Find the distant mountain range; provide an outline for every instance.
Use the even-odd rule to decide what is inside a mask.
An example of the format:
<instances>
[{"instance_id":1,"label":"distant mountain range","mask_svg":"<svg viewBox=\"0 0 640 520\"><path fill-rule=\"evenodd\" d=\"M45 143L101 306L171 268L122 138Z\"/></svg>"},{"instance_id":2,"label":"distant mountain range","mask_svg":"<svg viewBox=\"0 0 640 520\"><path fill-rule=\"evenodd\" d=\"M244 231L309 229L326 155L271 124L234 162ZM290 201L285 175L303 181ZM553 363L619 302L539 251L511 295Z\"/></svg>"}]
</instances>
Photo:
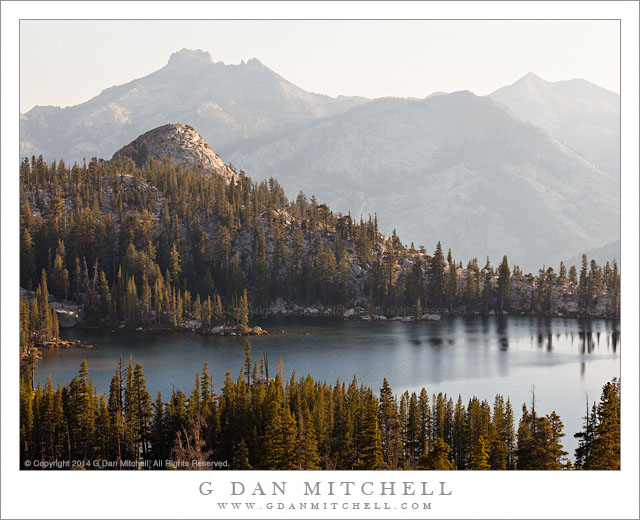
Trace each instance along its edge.
<instances>
[{"instance_id":1,"label":"distant mountain range","mask_svg":"<svg viewBox=\"0 0 640 520\"><path fill-rule=\"evenodd\" d=\"M515 118L509 111L489 98L475 96L466 91L419 100L387 99L377 100L336 116L324 119L259 146L237 150L227 158L259 179L273 173L289 193L301 190L314 194L333 208L358 215L377 212L382 231L389 234L394 226L404 240L424 244L431 250L439 239L459 259L490 256L495 263L504 254L526 269L536 269L543 264L553 265L573 254L611 241L619 232L619 196L617 180L556 140L547 132Z\"/></svg>"},{"instance_id":2,"label":"distant mountain range","mask_svg":"<svg viewBox=\"0 0 640 520\"><path fill-rule=\"evenodd\" d=\"M277 177L291 199L301 190L354 217L377 212L382 231L389 234L395 227L403 240L432 249L439 239L461 260L489 255L496 264L506 252L511 262L533 271L543 264L552 265L587 250L599 248L619 239L619 96L583 80L549 83L532 74L483 98L467 92L439 93L420 99L329 97L303 91L254 59L236 66L213 62L208 52L183 50L173 54L165 67L143 78L108 89L86 103L68 108L36 107L21 117L21 155L41 154L71 161L93 156L109 159L118 148L147 131L167 123L184 123L198 130L225 162L246 170L254 179Z\"/></svg>"},{"instance_id":3,"label":"distant mountain range","mask_svg":"<svg viewBox=\"0 0 640 520\"><path fill-rule=\"evenodd\" d=\"M152 74L125 84L105 89L101 94L82 104L62 109L57 107L36 107L21 116L20 129L21 155L42 154L46 157L63 158L68 161L80 161L85 157L109 158L116 150L145 132L165 124L178 122L188 124L196 128L218 153L224 153L230 145L239 140L289 129L316 119L339 113L368 100L363 98L343 97L333 98L308 92L290 83L255 59L239 65L226 65L221 62L214 63L209 52L184 50L172 54L166 66Z\"/></svg>"},{"instance_id":4,"label":"distant mountain range","mask_svg":"<svg viewBox=\"0 0 640 520\"><path fill-rule=\"evenodd\" d=\"M531 72L513 84L497 90L488 96L509 107L518 118L548 131L559 140L588 159L595 165L618 176L620 172L620 95L581 79L565 81L547 82Z\"/></svg>"},{"instance_id":5,"label":"distant mountain range","mask_svg":"<svg viewBox=\"0 0 640 520\"><path fill-rule=\"evenodd\" d=\"M621 243L620 239L599 248L588 250L584 252L589 260L593 259L600 265L604 266L607 262L611 262L614 258L620 268L621 248ZM581 254L572 257L565 261L566 266L575 265L578 269L581 264L582 256Z\"/></svg>"}]
</instances>

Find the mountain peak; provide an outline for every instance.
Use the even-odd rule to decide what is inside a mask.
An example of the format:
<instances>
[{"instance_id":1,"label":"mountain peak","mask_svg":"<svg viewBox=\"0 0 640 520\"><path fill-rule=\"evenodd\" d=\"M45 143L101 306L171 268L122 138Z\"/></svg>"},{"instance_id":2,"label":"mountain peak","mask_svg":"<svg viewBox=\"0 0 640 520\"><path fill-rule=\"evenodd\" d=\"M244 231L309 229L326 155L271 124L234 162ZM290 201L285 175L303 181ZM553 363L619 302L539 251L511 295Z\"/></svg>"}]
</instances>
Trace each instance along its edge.
<instances>
[{"instance_id":1,"label":"mountain peak","mask_svg":"<svg viewBox=\"0 0 640 520\"><path fill-rule=\"evenodd\" d=\"M192 126L181 124L167 124L144 133L114 154L112 159L122 156L132 158L139 167L143 166L150 157L160 161L167 156L173 164L187 169L200 170L206 174L222 175L228 183L238 177L233 170L224 164L220 157L214 153L209 145Z\"/></svg>"},{"instance_id":2,"label":"mountain peak","mask_svg":"<svg viewBox=\"0 0 640 520\"><path fill-rule=\"evenodd\" d=\"M214 63L211 55L208 51L187 49L183 48L182 50L172 53L166 67L200 66L198 65L209 65Z\"/></svg>"},{"instance_id":3,"label":"mountain peak","mask_svg":"<svg viewBox=\"0 0 640 520\"><path fill-rule=\"evenodd\" d=\"M529 85L536 84L543 84L547 83L546 81L536 74L531 71L525 75L514 83L517 84L521 83Z\"/></svg>"}]
</instances>

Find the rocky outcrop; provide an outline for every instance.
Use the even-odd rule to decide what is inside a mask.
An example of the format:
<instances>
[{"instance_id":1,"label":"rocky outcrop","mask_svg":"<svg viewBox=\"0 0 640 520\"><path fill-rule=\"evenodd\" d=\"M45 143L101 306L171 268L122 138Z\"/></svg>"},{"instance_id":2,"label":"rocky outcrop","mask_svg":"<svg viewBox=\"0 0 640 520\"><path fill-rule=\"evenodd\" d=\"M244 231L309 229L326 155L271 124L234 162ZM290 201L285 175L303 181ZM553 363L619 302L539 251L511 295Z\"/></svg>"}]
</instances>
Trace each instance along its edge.
<instances>
[{"instance_id":1,"label":"rocky outcrop","mask_svg":"<svg viewBox=\"0 0 640 520\"><path fill-rule=\"evenodd\" d=\"M205 174L220 175L228 182L237 180L237 176L233 169L226 165L199 133L190 126L182 124L169 124L154 129L141 135L133 141L116 152L111 160L115 160L121 156L128 157L134 160L138 167L142 167L150 157L161 161L167 156L174 165L193 170L200 170Z\"/></svg>"}]
</instances>

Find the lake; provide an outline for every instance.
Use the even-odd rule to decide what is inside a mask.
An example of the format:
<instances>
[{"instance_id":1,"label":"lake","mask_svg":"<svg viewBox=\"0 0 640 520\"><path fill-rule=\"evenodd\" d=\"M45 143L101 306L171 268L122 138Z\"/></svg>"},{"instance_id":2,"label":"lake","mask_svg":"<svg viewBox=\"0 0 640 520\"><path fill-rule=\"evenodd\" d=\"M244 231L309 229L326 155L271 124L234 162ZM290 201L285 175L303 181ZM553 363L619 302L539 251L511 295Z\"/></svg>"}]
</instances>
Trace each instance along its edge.
<instances>
[{"instance_id":1,"label":"lake","mask_svg":"<svg viewBox=\"0 0 640 520\"><path fill-rule=\"evenodd\" d=\"M94 345L92 349L76 348L45 351L36 376L44 382L50 373L55 380L66 382L76 375L82 359L86 358L91 378L100 393L107 391L120 356L128 363L129 353L133 354L134 362L143 362L148 388L154 400L159 390L167 401L174 386L189 395L197 373L207 361L217 390L222 386L227 369L236 378L244 359L244 346L248 338L252 345L252 356L256 360L267 353L271 377L277 372L279 357L283 359L285 378L294 370L297 376L310 374L317 380L350 382L355 374L359 381L378 391L385 376L396 394L425 387L429 393L446 392L456 400L459 393L465 403L473 394L492 403L496 393L510 397L518 418L523 401L531 404L531 388L535 386L536 409L545 414L555 410L564 422L566 435L563 444L572 457L576 444L573 434L581 428L586 398L599 399L603 384L620 374L620 343L619 320L593 320L555 317L511 316L496 317L468 316L444 317L438 322L346 321L338 318L300 317L269 318L252 322L273 332L259 337L218 337L179 332L145 333L114 333L63 328L63 337L81 339Z\"/></svg>"}]
</instances>

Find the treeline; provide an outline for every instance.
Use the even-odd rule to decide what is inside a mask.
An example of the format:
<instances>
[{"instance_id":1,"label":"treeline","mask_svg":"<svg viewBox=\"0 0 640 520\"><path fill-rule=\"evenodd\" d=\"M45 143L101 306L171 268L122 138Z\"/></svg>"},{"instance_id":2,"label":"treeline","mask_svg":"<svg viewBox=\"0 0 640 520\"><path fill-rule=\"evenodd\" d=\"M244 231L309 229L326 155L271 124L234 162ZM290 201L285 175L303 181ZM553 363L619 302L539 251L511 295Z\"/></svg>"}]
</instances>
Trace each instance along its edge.
<instances>
[{"instance_id":1,"label":"treeline","mask_svg":"<svg viewBox=\"0 0 640 520\"><path fill-rule=\"evenodd\" d=\"M28 298L20 298L20 333L19 337L21 353L26 354L34 346L56 341L59 337L59 324L57 314L48 302L49 294L47 284L46 272L43 271L40 282L38 286L34 297L30 302Z\"/></svg>"},{"instance_id":2,"label":"treeline","mask_svg":"<svg viewBox=\"0 0 640 520\"><path fill-rule=\"evenodd\" d=\"M310 377L283 379L281 360L275 379L268 376L264 358L255 363L247 343L244 366L235 380L228 371L222 388L216 392L206 363L189 396L175 389L167 402L159 392L154 402L147 390L143 366L130 359L126 369L120 360L107 394L99 396L90 378L85 360L74 380L54 388L50 376L43 389L39 383L33 388L33 369L22 374L20 395L21 461L50 461L88 461L89 467L130 468L150 460L149 468L163 468L167 460L175 460L177 467L197 461L227 461L230 469L509 469L572 469L562 448L563 424L555 412L543 416L535 408L535 396L530 407L523 405L522 416L516 429L511 401L497 394L492 405L473 396L467 404L441 393L429 396L426 390L394 396L386 379L378 395L355 379L348 385L338 380L334 386L314 380ZM601 400L587 417L586 430L575 435L582 440L576 452L576 467L587 469L619 469L620 406L619 381L605 384Z\"/></svg>"},{"instance_id":3,"label":"treeline","mask_svg":"<svg viewBox=\"0 0 640 520\"><path fill-rule=\"evenodd\" d=\"M506 256L496 269L488 260L482 268L475 258L465 267L438 243L432 256L423 248L405 247L395 232L389 238L379 234L376 216L357 221L349 215L341 215L301 193L291 202L275 179L255 184L241 171L238 182L226 183L222 177L183 170L167 161L150 161L141 169L129 158L66 167L63 161L48 163L35 156L20 163L21 210L20 285L29 290L40 284L42 270L48 275L50 292L59 300L69 299L83 305L85 324L105 327L174 326L183 319L199 319L206 325L243 321L237 315L245 289L249 306L266 307L280 298L289 304L339 306L442 308L464 305L469 312L513 311L557 312L559 294L567 294L578 303L575 313L593 313L606 294L608 315L618 315L620 278L616 261L602 267L584 258L579 274L575 267L543 268L537 275L525 274L516 266L510 267Z\"/></svg>"}]
</instances>

